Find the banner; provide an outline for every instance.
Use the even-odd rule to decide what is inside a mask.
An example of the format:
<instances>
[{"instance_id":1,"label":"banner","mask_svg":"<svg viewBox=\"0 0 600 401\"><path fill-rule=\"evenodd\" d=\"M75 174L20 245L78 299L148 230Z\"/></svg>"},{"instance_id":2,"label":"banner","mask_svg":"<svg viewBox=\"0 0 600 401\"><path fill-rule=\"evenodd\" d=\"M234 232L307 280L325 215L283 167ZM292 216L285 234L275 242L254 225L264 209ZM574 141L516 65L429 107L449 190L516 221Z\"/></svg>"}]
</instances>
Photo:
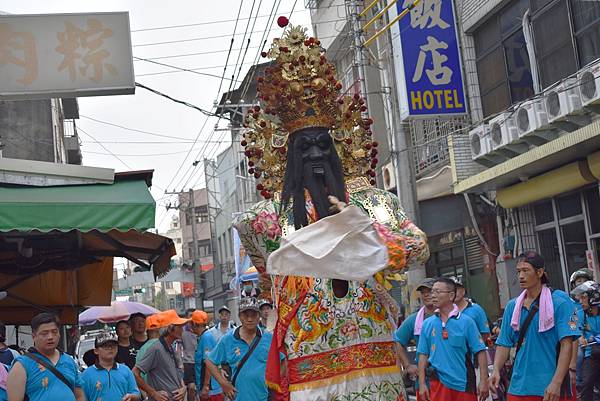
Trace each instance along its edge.
<instances>
[{"instance_id":1,"label":"banner","mask_svg":"<svg viewBox=\"0 0 600 401\"><path fill-rule=\"evenodd\" d=\"M128 12L113 12L107 13L17 15L0 15L0 100L70 97L129 94L134 93L135 86L129 20Z\"/></svg>"},{"instance_id":2,"label":"banner","mask_svg":"<svg viewBox=\"0 0 600 401\"><path fill-rule=\"evenodd\" d=\"M230 289L239 289L239 281L240 277L251 265L251 261L249 256L247 255L243 246L241 243L237 229L233 228L233 246L235 269L235 277L230 284Z\"/></svg>"},{"instance_id":3,"label":"banner","mask_svg":"<svg viewBox=\"0 0 600 401\"><path fill-rule=\"evenodd\" d=\"M400 37L409 116L453 115L466 113L465 98L459 48L452 0L421 0L399 23ZM397 5L398 13L412 4L414 0L398 0Z\"/></svg>"}]
</instances>

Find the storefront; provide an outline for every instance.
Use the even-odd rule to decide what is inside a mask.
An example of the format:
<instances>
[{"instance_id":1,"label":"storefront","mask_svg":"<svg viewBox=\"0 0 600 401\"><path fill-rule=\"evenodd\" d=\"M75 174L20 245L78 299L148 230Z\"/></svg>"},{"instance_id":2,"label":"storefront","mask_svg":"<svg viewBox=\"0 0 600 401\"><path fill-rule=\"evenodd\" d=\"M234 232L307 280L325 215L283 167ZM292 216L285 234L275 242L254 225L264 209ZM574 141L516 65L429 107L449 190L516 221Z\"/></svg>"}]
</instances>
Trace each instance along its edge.
<instances>
[{"instance_id":1,"label":"storefront","mask_svg":"<svg viewBox=\"0 0 600 401\"><path fill-rule=\"evenodd\" d=\"M567 289L569 285L569 276L575 271L583 267L588 267L588 259L597 269L597 264L600 254L600 188L597 182L581 189L561 194L554 197L530 204L516 209L517 220L519 225L518 235L523 249L536 249L544 256L552 287Z\"/></svg>"}]
</instances>

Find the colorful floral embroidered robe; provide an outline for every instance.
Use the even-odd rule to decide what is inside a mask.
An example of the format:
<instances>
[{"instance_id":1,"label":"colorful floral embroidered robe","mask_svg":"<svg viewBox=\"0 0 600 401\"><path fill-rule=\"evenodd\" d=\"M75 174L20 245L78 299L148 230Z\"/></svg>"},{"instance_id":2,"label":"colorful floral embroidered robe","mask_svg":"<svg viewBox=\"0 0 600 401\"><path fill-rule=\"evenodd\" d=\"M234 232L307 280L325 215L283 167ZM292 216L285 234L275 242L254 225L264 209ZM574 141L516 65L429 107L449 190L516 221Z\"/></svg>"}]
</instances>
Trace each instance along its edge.
<instances>
[{"instance_id":1,"label":"colorful floral embroidered robe","mask_svg":"<svg viewBox=\"0 0 600 401\"><path fill-rule=\"evenodd\" d=\"M429 256L425 234L406 217L396 196L388 192L365 185L352 185L352 181L347 185L350 203L359 207L372 218L377 230L388 246L391 265L365 282L350 281L347 295L340 299L334 295L331 279L318 279L294 277L270 276L264 272L269 254L277 249L281 238L294 230L291 206L279 217L279 202L263 201L253 206L236 225L243 245L260 274L262 294L272 294L278 310L278 326L284 323L282 352L287 355L287 377L281 381L289 385L289 400L294 401L356 401L360 400L387 401L406 400L405 393L393 347L392 334L396 327L397 304L386 291L387 278L397 273L408 263L416 261L424 263ZM312 223L316 217L312 202L307 200L307 210Z\"/></svg>"}]
</instances>

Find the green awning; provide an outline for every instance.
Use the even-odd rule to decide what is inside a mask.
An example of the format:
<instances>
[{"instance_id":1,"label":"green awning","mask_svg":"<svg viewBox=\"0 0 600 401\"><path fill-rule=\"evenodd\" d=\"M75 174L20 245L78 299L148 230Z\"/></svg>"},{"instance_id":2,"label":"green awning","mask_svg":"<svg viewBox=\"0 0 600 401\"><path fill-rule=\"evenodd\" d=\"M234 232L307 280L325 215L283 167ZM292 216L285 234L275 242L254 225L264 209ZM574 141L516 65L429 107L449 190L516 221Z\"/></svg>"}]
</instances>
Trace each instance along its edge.
<instances>
[{"instance_id":1,"label":"green awning","mask_svg":"<svg viewBox=\"0 0 600 401\"><path fill-rule=\"evenodd\" d=\"M25 232L34 230L45 232L55 230L66 231L77 230L83 232L94 230L105 232L115 229L121 231L137 230L144 231L154 227L155 215L155 202L149 191L145 179L116 181L112 185L101 184L47 187L0 187L0 232L18 231Z\"/></svg>"}]
</instances>

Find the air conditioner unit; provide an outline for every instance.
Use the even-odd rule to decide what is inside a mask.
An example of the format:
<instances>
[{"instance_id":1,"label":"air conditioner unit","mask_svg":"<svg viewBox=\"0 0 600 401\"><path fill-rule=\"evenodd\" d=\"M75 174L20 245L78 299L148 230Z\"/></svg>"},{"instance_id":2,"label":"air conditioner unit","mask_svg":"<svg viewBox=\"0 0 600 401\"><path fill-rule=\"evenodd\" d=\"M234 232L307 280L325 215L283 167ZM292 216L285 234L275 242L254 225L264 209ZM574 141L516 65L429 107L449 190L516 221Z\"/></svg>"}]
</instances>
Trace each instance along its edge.
<instances>
[{"instance_id":1,"label":"air conditioner unit","mask_svg":"<svg viewBox=\"0 0 600 401\"><path fill-rule=\"evenodd\" d=\"M582 106L581 98L576 77L568 77L545 91L543 96L549 123L562 130L570 132L575 130L584 125L589 124L589 118L584 115L585 111Z\"/></svg>"},{"instance_id":2,"label":"air conditioner unit","mask_svg":"<svg viewBox=\"0 0 600 401\"><path fill-rule=\"evenodd\" d=\"M590 109L596 113L600 114L600 58L593 63L585 67L579 72L578 77L579 88L582 104L585 107Z\"/></svg>"},{"instance_id":3,"label":"air conditioner unit","mask_svg":"<svg viewBox=\"0 0 600 401\"><path fill-rule=\"evenodd\" d=\"M469 143L471 152L472 160L487 167L491 167L505 160L492 152L490 133L490 128L488 124L482 123L470 131L469 132Z\"/></svg>"},{"instance_id":4,"label":"air conditioner unit","mask_svg":"<svg viewBox=\"0 0 600 401\"><path fill-rule=\"evenodd\" d=\"M524 102L517 106L515 110L515 121L519 138L523 141L529 144L538 146L543 144L558 137L558 133L549 125L546 111L544 107L543 99L535 98Z\"/></svg>"},{"instance_id":5,"label":"air conditioner unit","mask_svg":"<svg viewBox=\"0 0 600 401\"><path fill-rule=\"evenodd\" d=\"M529 149L529 145L520 140L514 117L515 113L514 111L505 111L489 121L492 150L497 153L507 158L511 158L525 152Z\"/></svg>"},{"instance_id":6,"label":"air conditioner unit","mask_svg":"<svg viewBox=\"0 0 600 401\"><path fill-rule=\"evenodd\" d=\"M382 168L383 185L385 190L391 191L396 189L396 172L392 162L390 162L385 165Z\"/></svg>"}]
</instances>

